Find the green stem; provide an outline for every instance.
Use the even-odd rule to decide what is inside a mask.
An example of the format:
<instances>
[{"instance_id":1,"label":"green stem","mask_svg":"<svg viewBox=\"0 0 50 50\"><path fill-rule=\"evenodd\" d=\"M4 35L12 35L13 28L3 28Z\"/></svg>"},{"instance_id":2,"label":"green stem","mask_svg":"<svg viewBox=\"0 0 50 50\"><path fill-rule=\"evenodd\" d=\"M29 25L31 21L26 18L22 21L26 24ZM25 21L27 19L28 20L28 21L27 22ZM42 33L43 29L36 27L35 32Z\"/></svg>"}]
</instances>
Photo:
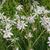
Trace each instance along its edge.
<instances>
[{"instance_id":1,"label":"green stem","mask_svg":"<svg viewBox=\"0 0 50 50\"><path fill-rule=\"evenodd\" d=\"M35 44L39 39L45 31L45 29L38 37L33 44L34 47Z\"/></svg>"}]
</instances>

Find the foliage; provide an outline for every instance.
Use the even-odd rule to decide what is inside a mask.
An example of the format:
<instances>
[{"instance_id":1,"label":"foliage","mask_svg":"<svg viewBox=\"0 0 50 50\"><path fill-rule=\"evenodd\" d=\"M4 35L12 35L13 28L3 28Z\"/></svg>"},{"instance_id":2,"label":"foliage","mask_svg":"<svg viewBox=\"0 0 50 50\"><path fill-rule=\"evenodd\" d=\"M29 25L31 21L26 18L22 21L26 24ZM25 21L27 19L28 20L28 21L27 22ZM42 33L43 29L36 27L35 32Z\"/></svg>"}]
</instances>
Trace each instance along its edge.
<instances>
[{"instance_id":1,"label":"foliage","mask_svg":"<svg viewBox=\"0 0 50 50\"><path fill-rule=\"evenodd\" d=\"M15 40L11 43L11 41L7 41L7 40L3 38L3 35L0 31L0 50L16 50L16 47L19 47L19 50L30 50L30 48L33 48L33 50L48 50L48 47L50 49L47 44L49 34L45 28L43 27L39 21L40 21L40 15L36 16L38 18L35 19L35 23L32 24L28 23L29 26L27 27L26 28L24 31L19 30L16 28L16 24L15 27L13 24L12 27L13 27L11 31L12 31L13 34L12 39L13 37ZM34 5L32 4L33 0L6 0L6 1L3 5L2 9L0 10L1 14L3 11L5 16L6 15L8 17L10 17L10 19L14 19L15 18L15 14L17 10L16 11L16 6L20 5L21 4L24 6L22 11L20 11L17 13L20 17L20 14L22 17L22 15L26 16L27 19L28 16L32 16L31 15L33 11L34 10L30 11L31 5ZM40 5L44 6L43 5L48 9L50 9L50 5L49 7L50 3L50 0L39 0L37 1L41 4ZM33 37L29 39L30 38L26 39L24 36L28 33L31 32L33 35ZM35 27L37 30L34 31L33 28ZM3 28L2 24L0 24L0 28L2 26ZM20 40L16 40L15 38L18 38ZM34 14L33 13L33 15L34 15ZM1 20L0 19L0 21L1 21ZM17 22L17 21L16 20L16 22Z\"/></svg>"}]
</instances>

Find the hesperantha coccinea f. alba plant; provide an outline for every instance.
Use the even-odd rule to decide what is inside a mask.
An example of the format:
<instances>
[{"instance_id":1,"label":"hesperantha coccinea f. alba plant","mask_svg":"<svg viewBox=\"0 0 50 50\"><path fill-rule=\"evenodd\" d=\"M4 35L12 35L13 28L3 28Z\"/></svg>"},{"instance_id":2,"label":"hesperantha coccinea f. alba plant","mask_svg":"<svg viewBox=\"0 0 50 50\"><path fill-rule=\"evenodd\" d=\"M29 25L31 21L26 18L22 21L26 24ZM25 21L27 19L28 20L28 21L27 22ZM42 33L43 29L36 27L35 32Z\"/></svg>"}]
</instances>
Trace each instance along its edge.
<instances>
[{"instance_id":1,"label":"hesperantha coccinea f. alba plant","mask_svg":"<svg viewBox=\"0 0 50 50\"><path fill-rule=\"evenodd\" d=\"M46 7L44 6L40 6L40 4L36 1L33 0L32 2L26 1L27 2L29 3L25 3L25 1L20 2L19 4L19 1L11 0L13 1L9 0L11 1L5 0L4 0L2 1L1 1L0 5L1 3L0 8L0 40L1 38L0 43L0 50L50 50L50 18L49 13L50 15L50 10L46 9ZM8 3L11 2L13 3ZM14 11L16 12L13 12Z\"/></svg>"}]
</instances>

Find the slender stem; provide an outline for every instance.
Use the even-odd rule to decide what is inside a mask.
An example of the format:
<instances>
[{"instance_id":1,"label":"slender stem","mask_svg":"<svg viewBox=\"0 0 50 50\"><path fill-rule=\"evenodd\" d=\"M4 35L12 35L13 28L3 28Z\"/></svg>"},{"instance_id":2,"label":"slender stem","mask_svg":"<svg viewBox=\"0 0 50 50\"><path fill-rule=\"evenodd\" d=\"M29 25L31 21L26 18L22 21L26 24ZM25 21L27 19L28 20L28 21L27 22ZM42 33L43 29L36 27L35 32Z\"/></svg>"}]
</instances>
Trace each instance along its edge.
<instances>
[{"instance_id":1,"label":"slender stem","mask_svg":"<svg viewBox=\"0 0 50 50\"><path fill-rule=\"evenodd\" d=\"M45 29L38 37L33 44L34 47L35 44L39 39L45 31Z\"/></svg>"}]
</instances>

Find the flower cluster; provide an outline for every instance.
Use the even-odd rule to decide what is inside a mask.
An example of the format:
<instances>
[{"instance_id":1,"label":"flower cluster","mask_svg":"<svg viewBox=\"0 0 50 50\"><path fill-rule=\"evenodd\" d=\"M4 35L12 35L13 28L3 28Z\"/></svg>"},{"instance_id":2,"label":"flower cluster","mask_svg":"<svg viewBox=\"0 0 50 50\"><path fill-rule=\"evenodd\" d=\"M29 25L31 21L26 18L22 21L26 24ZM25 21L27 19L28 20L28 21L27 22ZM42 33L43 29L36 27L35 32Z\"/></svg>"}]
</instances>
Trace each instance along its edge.
<instances>
[{"instance_id":1,"label":"flower cluster","mask_svg":"<svg viewBox=\"0 0 50 50\"><path fill-rule=\"evenodd\" d=\"M11 38L11 35L13 35L11 31L12 27L13 24L12 24L10 19L3 15L4 13L1 14L0 12L0 18L1 22L4 26L3 30L1 27L3 34L4 32L3 37L3 38L8 39L6 38Z\"/></svg>"},{"instance_id":2,"label":"flower cluster","mask_svg":"<svg viewBox=\"0 0 50 50\"><path fill-rule=\"evenodd\" d=\"M42 17L41 16L41 21L42 23L41 24L46 28L49 33L50 31L50 17L44 17L46 16Z\"/></svg>"},{"instance_id":3,"label":"flower cluster","mask_svg":"<svg viewBox=\"0 0 50 50\"><path fill-rule=\"evenodd\" d=\"M35 13L40 14L45 14L50 13L50 11L45 9L45 7L43 6L39 7L41 6L38 6L34 9Z\"/></svg>"},{"instance_id":4,"label":"flower cluster","mask_svg":"<svg viewBox=\"0 0 50 50\"><path fill-rule=\"evenodd\" d=\"M18 10L19 12L23 9L23 5L18 5L16 8L17 12L16 10L15 18L14 19L10 19L10 17L5 16L4 13L0 13L0 23L2 23L3 27L3 29L1 26L0 30L1 29L0 33L1 31L3 34L3 38L7 40L10 39L8 40L12 39L11 41L16 41L13 39L11 38L14 37L14 35L12 31L14 25L17 31L18 30L22 32L23 31L27 30L28 28L28 31L24 36L25 39L29 39L33 37L33 32L32 34L33 31L32 30L30 31L29 27L32 27L33 24L35 23L36 16L37 17L40 15L41 23L41 25L43 25L45 29L49 32L50 32L50 17L48 17L44 16L48 13L50 13L50 10L45 9L45 7L44 6L40 6L36 5L36 7L32 8L34 7L30 8L34 10L32 14L33 15L28 16L24 16L20 15L22 16L18 15ZM49 42L48 40L49 47L50 45L50 37L48 37ZM16 50L19 50L19 48L16 48ZM41 17L42 16L43 14L43 17ZM34 30L36 29L35 27ZM30 50L32 50L31 48ZM32 31L32 32L31 33L31 31ZM15 37L15 38L16 38L17 37ZM31 26L30 26L30 25L31 25Z\"/></svg>"}]
</instances>

